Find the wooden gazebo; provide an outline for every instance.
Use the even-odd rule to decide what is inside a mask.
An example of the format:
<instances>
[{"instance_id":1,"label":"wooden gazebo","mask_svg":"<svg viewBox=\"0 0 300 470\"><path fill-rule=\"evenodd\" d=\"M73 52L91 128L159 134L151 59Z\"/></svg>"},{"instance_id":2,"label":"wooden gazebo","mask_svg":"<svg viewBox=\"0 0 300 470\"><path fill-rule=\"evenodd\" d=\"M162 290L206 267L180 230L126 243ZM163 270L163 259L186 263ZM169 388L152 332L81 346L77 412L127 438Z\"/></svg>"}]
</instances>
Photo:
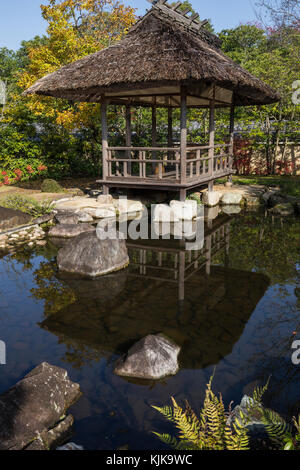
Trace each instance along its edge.
<instances>
[{"instance_id":1,"label":"wooden gazebo","mask_svg":"<svg viewBox=\"0 0 300 470\"><path fill-rule=\"evenodd\" d=\"M277 102L281 97L267 85L236 64L222 53L220 40L205 28L206 21L200 21L199 16L180 9L180 1L171 7L165 0L152 0L153 5L150 11L133 26L124 39L116 44L64 67L38 81L25 92L87 102L100 102L102 110L103 173L100 182L106 195L111 187L161 189L180 192L180 199L185 200L187 191L206 184L211 191L215 178L230 177L234 173L233 166L234 106L261 105ZM151 147L132 147L131 110L134 106L150 107L152 111L152 138ZM188 142L187 127L187 108L210 108L209 141L202 145L196 145ZM126 144L121 147L111 147L108 140L107 107L110 103L126 107ZM219 107L230 107L229 141L222 144L215 144L215 110ZM168 133L166 145L162 147L157 144L157 111L159 107L168 108ZM180 129L180 145L173 145L173 126L172 113L174 108L181 108Z\"/></svg>"}]
</instances>

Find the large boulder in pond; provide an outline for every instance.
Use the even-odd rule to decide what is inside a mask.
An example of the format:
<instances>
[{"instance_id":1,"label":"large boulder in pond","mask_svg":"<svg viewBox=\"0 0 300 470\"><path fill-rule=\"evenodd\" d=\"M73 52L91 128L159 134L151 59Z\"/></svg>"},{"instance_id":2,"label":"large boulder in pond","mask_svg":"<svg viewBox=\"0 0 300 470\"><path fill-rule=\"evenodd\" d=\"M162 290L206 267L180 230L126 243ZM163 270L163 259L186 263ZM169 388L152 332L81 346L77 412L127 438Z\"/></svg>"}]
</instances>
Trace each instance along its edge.
<instances>
[{"instance_id":1,"label":"large boulder in pond","mask_svg":"<svg viewBox=\"0 0 300 470\"><path fill-rule=\"evenodd\" d=\"M81 394L79 385L70 381L65 370L47 363L42 363L28 374L7 392L0 396L0 449L19 450L23 449L44 434L48 444L50 439L49 430L57 428L58 423L62 423L68 409L72 404L78 400ZM72 419L69 418L65 425L72 425ZM55 444L59 442L58 435L56 435ZM61 425L65 435L66 427Z\"/></svg>"},{"instance_id":2,"label":"large boulder in pond","mask_svg":"<svg viewBox=\"0 0 300 470\"><path fill-rule=\"evenodd\" d=\"M59 251L57 259L59 269L65 272L78 274L90 277L96 277L120 270L128 266L129 260L125 239L113 238L99 239L99 231L94 231L91 233L84 233L71 240Z\"/></svg>"},{"instance_id":3,"label":"large boulder in pond","mask_svg":"<svg viewBox=\"0 0 300 470\"><path fill-rule=\"evenodd\" d=\"M118 360L114 371L118 376L133 377L143 379L157 380L169 376L174 375L179 371L178 356L181 348L162 334L156 335L149 335L139 341L130 348L126 356Z\"/></svg>"},{"instance_id":4,"label":"large boulder in pond","mask_svg":"<svg viewBox=\"0 0 300 470\"><path fill-rule=\"evenodd\" d=\"M30 223L30 222L32 218L29 214L26 214L18 210L8 209L9 208L0 207L0 232L3 231L7 230Z\"/></svg>"},{"instance_id":5,"label":"large boulder in pond","mask_svg":"<svg viewBox=\"0 0 300 470\"><path fill-rule=\"evenodd\" d=\"M95 232L95 227L91 226L93 225L82 223L84 224L60 224L55 226L50 229L48 234L50 237L65 238L73 238L83 233L90 232Z\"/></svg>"}]
</instances>

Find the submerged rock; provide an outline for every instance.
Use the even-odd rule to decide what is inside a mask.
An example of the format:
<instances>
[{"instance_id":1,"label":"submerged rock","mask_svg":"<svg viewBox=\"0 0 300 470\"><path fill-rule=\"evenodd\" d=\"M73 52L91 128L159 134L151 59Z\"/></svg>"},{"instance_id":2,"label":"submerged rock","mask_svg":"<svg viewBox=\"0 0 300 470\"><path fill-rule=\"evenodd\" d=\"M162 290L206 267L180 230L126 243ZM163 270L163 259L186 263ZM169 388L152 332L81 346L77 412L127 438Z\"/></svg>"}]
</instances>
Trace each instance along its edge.
<instances>
[{"instance_id":1,"label":"submerged rock","mask_svg":"<svg viewBox=\"0 0 300 470\"><path fill-rule=\"evenodd\" d=\"M80 235L73 240L71 240L59 251L57 259L59 269L66 272L80 274L84 276L94 277L110 273L111 272L120 270L128 266L129 260L126 244L124 240L116 238L114 239L108 238L100 240L98 231L93 231L93 233L84 233Z\"/></svg>"},{"instance_id":2,"label":"submerged rock","mask_svg":"<svg viewBox=\"0 0 300 470\"><path fill-rule=\"evenodd\" d=\"M78 400L81 395L80 389L78 384L71 382L65 370L47 363L42 363L28 374L12 388L7 392L0 396L0 449L19 450L23 449L36 440L41 439L44 434L57 427L59 423L63 423L62 419L71 405ZM65 425L60 427L64 430L61 443L65 442L65 434L66 430L73 421L69 418ZM53 441L57 446L60 439L57 432ZM40 443L36 442L34 448L41 447Z\"/></svg>"},{"instance_id":3,"label":"submerged rock","mask_svg":"<svg viewBox=\"0 0 300 470\"><path fill-rule=\"evenodd\" d=\"M118 360L114 371L118 376L132 377L144 379L152 379L157 380L169 376L174 375L179 371L178 359L178 355L180 351L180 347L160 333L157 335L149 335L139 341L133 346L129 350L126 356Z\"/></svg>"},{"instance_id":4,"label":"submerged rock","mask_svg":"<svg viewBox=\"0 0 300 470\"><path fill-rule=\"evenodd\" d=\"M233 409L227 421L227 425L232 426L234 423L243 426L244 424L248 432L251 450L270 450L272 443L268 434L266 425L263 421L263 416L266 409L260 403L256 403L251 397L244 395L240 404ZM242 420L241 413L243 417Z\"/></svg>"},{"instance_id":5,"label":"submerged rock","mask_svg":"<svg viewBox=\"0 0 300 470\"><path fill-rule=\"evenodd\" d=\"M87 224L60 224L53 227L49 230L49 236L51 237L66 238L72 238L76 237L81 234L87 232L95 232L95 228L91 225Z\"/></svg>"}]
</instances>

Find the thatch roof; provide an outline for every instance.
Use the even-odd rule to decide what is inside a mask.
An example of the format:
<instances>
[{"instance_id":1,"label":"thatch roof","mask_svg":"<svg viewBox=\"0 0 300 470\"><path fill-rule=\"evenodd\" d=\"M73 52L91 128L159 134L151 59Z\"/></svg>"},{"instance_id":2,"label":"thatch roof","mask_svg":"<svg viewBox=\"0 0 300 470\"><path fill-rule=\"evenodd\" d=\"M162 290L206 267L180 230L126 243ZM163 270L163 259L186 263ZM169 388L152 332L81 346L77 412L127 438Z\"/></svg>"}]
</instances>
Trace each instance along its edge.
<instances>
[{"instance_id":1,"label":"thatch roof","mask_svg":"<svg viewBox=\"0 0 300 470\"><path fill-rule=\"evenodd\" d=\"M208 106L215 85L216 98L220 105L230 105L233 92L235 105L256 105L267 104L281 100L280 96L267 85L234 62L221 52L219 39L205 29L201 23L197 27L195 22L180 21L181 15L167 7L156 5L132 27L125 38L112 46L74 62L39 80L24 93L27 94L36 94L87 102L101 102L104 95L109 97L111 103L123 104L129 101L133 104L151 105L154 95L159 106L179 106L180 85L186 85L188 93L188 106Z\"/></svg>"}]
</instances>

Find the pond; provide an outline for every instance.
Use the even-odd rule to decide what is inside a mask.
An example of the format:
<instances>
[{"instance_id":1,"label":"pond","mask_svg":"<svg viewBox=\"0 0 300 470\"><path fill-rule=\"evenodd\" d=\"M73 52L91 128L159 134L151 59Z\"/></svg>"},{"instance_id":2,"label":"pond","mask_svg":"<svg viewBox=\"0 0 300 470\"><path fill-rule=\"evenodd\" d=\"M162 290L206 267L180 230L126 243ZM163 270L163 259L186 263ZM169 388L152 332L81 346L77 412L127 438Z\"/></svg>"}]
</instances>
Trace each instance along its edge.
<instances>
[{"instance_id":1,"label":"pond","mask_svg":"<svg viewBox=\"0 0 300 470\"><path fill-rule=\"evenodd\" d=\"M270 217L260 212L244 212L232 218L222 215L205 227L205 237L210 239L210 252L185 252L181 245L164 239L146 243L128 242L131 263L128 269L95 281L61 278L56 267L57 248L50 242L45 246L4 256L0 261L0 338L7 344L7 364L0 367L0 393L4 392L43 360L67 369L72 380L80 384L84 396L71 409L75 422L75 434L72 440L88 449L114 449L125 446L131 450L164 448L151 432L169 429L164 420L150 405L167 405L172 395L180 402L186 398L195 410L199 412L208 380L214 374L213 389L221 393L227 407L231 401L238 405L244 393L250 393L256 384L264 385L271 376L269 388L265 398L266 404L289 418L300 411L299 387L300 367L292 364L292 342L300 336L300 219ZM158 382L145 382L118 377L113 372L115 360L135 342L148 334L164 332L181 346L179 374Z\"/></svg>"}]
</instances>

